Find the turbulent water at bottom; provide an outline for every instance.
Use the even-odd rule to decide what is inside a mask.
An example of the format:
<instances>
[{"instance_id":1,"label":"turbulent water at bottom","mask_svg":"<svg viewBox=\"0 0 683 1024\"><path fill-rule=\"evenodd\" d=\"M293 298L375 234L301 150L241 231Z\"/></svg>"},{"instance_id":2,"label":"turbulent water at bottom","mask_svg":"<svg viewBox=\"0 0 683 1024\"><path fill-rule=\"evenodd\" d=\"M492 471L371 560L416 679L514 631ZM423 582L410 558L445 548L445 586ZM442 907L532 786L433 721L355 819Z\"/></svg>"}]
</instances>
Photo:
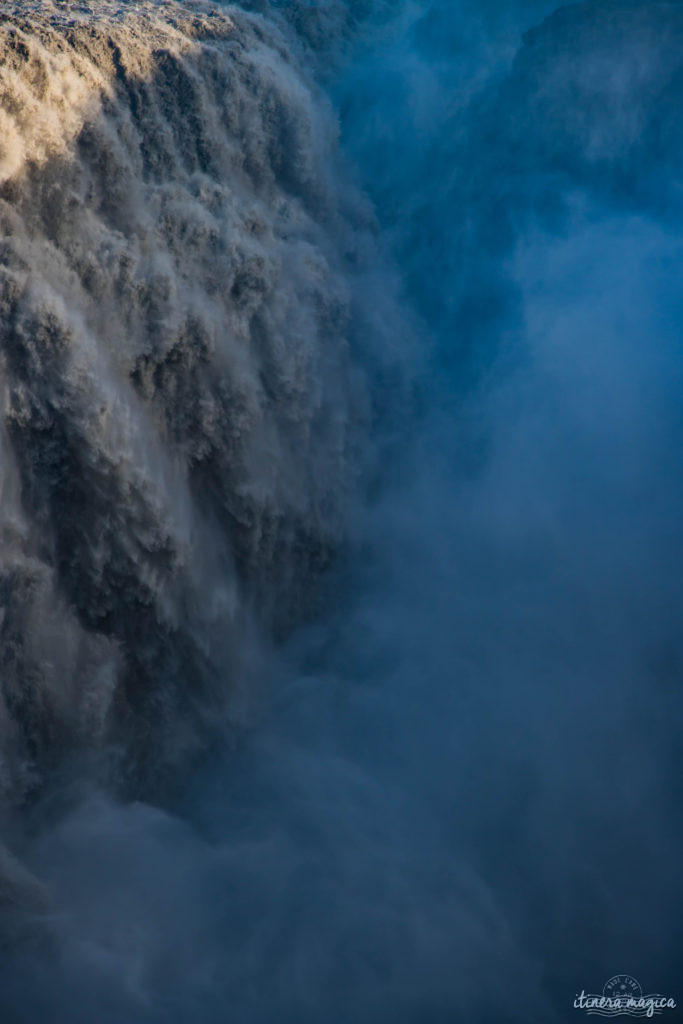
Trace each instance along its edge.
<instances>
[{"instance_id":1,"label":"turbulent water at bottom","mask_svg":"<svg viewBox=\"0 0 683 1024\"><path fill-rule=\"evenodd\" d=\"M0 782L2 802L0 1011L11 1024L191 1022L478 1024L578 1020L573 997L628 972L648 991L679 997L682 823L680 809L682 581L681 356L683 13L677 3L600 0L580 4L443 2L206 4L38 1L0 9L0 475Z\"/></svg>"}]
</instances>

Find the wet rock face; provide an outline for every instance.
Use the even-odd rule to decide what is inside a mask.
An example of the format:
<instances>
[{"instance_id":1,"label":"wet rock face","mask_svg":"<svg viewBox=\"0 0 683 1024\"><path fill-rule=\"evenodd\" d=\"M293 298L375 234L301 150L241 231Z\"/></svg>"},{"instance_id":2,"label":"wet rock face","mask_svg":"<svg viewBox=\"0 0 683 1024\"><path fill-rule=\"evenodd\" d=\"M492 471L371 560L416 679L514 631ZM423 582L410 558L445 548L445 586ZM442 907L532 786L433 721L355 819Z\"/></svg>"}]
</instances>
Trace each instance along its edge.
<instances>
[{"instance_id":1,"label":"wet rock face","mask_svg":"<svg viewBox=\"0 0 683 1024\"><path fill-rule=\"evenodd\" d=\"M680 162L683 137L673 115L683 94L683 9L672 3L641 4L621 1L573 4L559 10L527 35L505 87L505 105L512 114L501 126L501 145L508 145L513 170L559 175L559 187L568 184L591 191L601 201L614 202L660 214L680 213L680 198L672 188L674 166Z\"/></svg>"},{"instance_id":2,"label":"wet rock face","mask_svg":"<svg viewBox=\"0 0 683 1024\"><path fill-rule=\"evenodd\" d=\"M437 112L439 131L421 158L435 190L417 200L405 247L408 252L432 245L452 286L448 291L425 281L417 258L416 291L424 313L459 341L453 348L462 364L482 359L482 345L472 354L467 339L481 332L484 321L490 322L490 347L494 352L503 325L514 315L517 297L510 293L500 264L530 232L570 232L572 219L585 213L599 220L606 214L652 218L663 223L679 223L683 213L680 182L683 159L683 134L677 113L683 101L683 8L677 3L633 0L601 0L560 6L551 14L552 3L538 5L538 24L512 45L510 60L495 66L492 72L447 93ZM457 23L447 5L436 1L416 26L417 45L425 60L439 60L457 69ZM530 1L516 5L522 10L536 6ZM450 213L463 210L468 214L457 219Z\"/></svg>"},{"instance_id":3,"label":"wet rock face","mask_svg":"<svg viewBox=\"0 0 683 1024\"><path fill-rule=\"evenodd\" d=\"M206 6L166 3L70 5L38 2L5 8L0 19L0 328L1 426L0 579L0 789L6 799L22 797L59 750L116 739L151 771L195 746L201 720L223 705L242 674L249 621L280 631L299 617L314 577L327 564L343 533L344 511L367 409L363 373L353 367L349 346L355 328L345 264L351 238L339 212L346 203L334 174L335 125L281 37L258 15Z\"/></svg>"}]
</instances>

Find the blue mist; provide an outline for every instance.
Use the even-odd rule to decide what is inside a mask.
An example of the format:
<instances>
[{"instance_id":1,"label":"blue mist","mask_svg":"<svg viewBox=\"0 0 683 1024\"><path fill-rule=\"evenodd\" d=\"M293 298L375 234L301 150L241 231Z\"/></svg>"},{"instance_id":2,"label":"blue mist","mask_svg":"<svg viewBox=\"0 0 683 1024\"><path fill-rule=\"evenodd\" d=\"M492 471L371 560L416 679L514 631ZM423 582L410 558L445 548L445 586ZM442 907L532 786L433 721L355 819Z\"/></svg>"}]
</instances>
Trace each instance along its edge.
<instances>
[{"instance_id":1,"label":"blue mist","mask_svg":"<svg viewBox=\"0 0 683 1024\"><path fill-rule=\"evenodd\" d=\"M120 805L90 791L31 842L30 863L60 896L62 947L57 961L13 960L3 996L16 1020L108 1024L229 1020L246 1024L494 1024L577 1020L572 999L620 972L634 974L648 991L679 994L682 902L680 793L683 479L681 468L681 128L683 18L677 5L655 2L590 2L560 9L543 3L414 2L355 6L331 53L309 57L339 113L343 153L358 184L371 198L387 260L400 279L415 403L393 430L381 478L354 520L348 555L326 580L326 611L272 657L272 705L254 731L211 753L172 809ZM382 306L382 275L372 281Z\"/></svg>"}]
</instances>

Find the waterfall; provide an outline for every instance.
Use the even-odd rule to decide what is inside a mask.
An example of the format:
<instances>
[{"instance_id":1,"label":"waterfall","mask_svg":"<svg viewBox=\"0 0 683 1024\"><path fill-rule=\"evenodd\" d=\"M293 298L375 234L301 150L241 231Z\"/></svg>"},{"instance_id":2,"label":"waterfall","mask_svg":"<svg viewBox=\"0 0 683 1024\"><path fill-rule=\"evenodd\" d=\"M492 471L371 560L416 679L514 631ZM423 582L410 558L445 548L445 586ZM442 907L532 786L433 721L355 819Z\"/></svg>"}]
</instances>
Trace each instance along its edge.
<instances>
[{"instance_id":1,"label":"waterfall","mask_svg":"<svg viewBox=\"0 0 683 1024\"><path fill-rule=\"evenodd\" d=\"M594 993L649 992L680 1002L683 819L680 812L683 616L683 295L683 4L659 0L246 0L233 4L185 0L8 0L0 12L0 1021L17 1024L578 1024Z\"/></svg>"},{"instance_id":2,"label":"waterfall","mask_svg":"<svg viewBox=\"0 0 683 1024\"><path fill-rule=\"evenodd\" d=\"M300 619L313 599L313 583L342 541L348 504L362 466L366 429L373 412L366 367L383 348L352 288L374 246L369 210L343 179L335 158L336 128L328 106L273 22L235 8L159 3L81 5L43 2L5 7L0 24L0 372L2 379L0 726L0 791L6 801L22 800L64 752L115 743L126 753L119 771L150 782L201 744L201 729L216 715L243 716L248 698L248 638L259 629L279 635Z\"/></svg>"}]
</instances>

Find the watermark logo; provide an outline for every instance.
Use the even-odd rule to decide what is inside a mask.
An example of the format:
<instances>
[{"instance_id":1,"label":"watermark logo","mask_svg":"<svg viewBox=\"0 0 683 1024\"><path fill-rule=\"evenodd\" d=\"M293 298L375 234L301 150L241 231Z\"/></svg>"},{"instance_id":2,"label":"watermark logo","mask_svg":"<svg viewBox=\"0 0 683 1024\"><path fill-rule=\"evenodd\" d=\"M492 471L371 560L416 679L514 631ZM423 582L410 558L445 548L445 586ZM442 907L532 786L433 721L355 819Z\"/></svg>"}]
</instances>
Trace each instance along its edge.
<instances>
[{"instance_id":1,"label":"watermark logo","mask_svg":"<svg viewBox=\"0 0 683 1024\"><path fill-rule=\"evenodd\" d=\"M585 1012L589 1015L598 1015L606 1017L625 1015L636 1017L651 1017L662 1014L665 1009L674 1009L676 1005L675 999L659 994L644 995L641 985L636 979L628 975L618 975L609 979L603 987L602 995L588 994L583 990L574 1000L574 1007Z\"/></svg>"}]
</instances>

